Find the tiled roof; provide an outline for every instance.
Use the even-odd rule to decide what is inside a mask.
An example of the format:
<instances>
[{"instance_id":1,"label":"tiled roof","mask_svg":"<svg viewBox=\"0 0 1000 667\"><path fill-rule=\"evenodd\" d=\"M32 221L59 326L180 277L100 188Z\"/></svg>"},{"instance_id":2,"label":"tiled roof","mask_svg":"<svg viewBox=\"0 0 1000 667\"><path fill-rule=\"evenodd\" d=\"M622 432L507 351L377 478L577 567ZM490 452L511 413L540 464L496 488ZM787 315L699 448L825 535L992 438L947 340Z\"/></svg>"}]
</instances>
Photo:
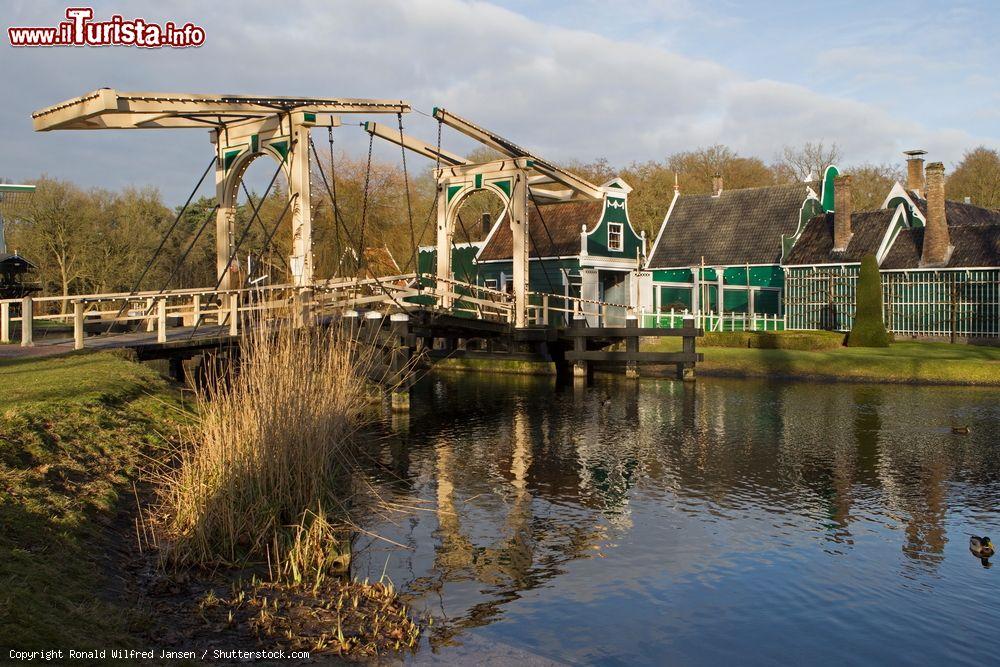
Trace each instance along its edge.
<instances>
[{"instance_id":1,"label":"tiled roof","mask_svg":"<svg viewBox=\"0 0 1000 667\"><path fill-rule=\"evenodd\" d=\"M956 201L946 200L946 216L949 228L970 225L993 225L1000 224L1000 212L970 204ZM911 197L922 216L927 217L927 204L925 199L917 198L911 191Z\"/></svg>"},{"instance_id":2,"label":"tiled roof","mask_svg":"<svg viewBox=\"0 0 1000 667\"><path fill-rule=\"evenodd\" d=\"M807 193L808 182L794 184L723 191L719 198L708 195L680 195L661 233L660 239L648 264L652 269L696 265L704 259L706 265L724 265L775 263L780 261L782 250L781 236L794 234L799 223L800 210Z\"/></svg>"},{"instance_id":3,"label":"tiled roof","mask_svg":"<svg viewBox=\"0 0 1000 667\"><path fill-rule=\"evenodd\" d=\"M833 253L833 214L814 217L808 224L785 261L786 265L801 265L843 262L859 262L863 255L877 251L894 213L890 208L884 210L854 213L851 220L853 235L846 252ZM1000 213L960 202L946 201L946 208L950 242L954 249L947 264L949 268L966 267L1000 266ZM880 266L884 269L906 269L919 267L924 231L921 227L901 230ZM926 213L925 200L916 200L918 206Z\"/></svg>"},{"instance_id":4,"label":"tiled roof","mask_svg":"<svg viewBox=\"0 0 1000 667\"><path fill-rule=\"evenodd\" d=\"M984 224L976 225L960 224L949 228L949 238L954 249L947 264L949 268L1000 266L1000 224ZM880 267L884 269L898 269L915 268L919 266L924 232L924 228L902 229Z\"/></svg>"},{"instance_id":5,"label":"tiled roof","mask_svg":"<svg viewBox=\"0 0 1000 667\"><path fill-rule=\"evenodd\" d=\"M851 217L852 236L846 249L840 252L833 252L833 241L834 213L828 213L812 218L808 223L785 260L785 265L814 264L823 264L837 262L859 262L864 254L876 252L895 213L894 209L882 209L874 211L855 212Z\"/></svg>"},{"instance_id":6,"label":"tiled roof","mask_svg":"<svg viewBox=\"0 0 1000 667\"><path fill-rule=\"evenodd\" d=\"M600 220L604 202L595 200L542 205L538 208L533 202L529 202L529 257L577 256L581 249L581 229L584 225L590 231ZM512 236L508 220L505 216L499 220L499 225L478 257L479 261L512 259L513 255Z\"/></svg>"}]
</instances>

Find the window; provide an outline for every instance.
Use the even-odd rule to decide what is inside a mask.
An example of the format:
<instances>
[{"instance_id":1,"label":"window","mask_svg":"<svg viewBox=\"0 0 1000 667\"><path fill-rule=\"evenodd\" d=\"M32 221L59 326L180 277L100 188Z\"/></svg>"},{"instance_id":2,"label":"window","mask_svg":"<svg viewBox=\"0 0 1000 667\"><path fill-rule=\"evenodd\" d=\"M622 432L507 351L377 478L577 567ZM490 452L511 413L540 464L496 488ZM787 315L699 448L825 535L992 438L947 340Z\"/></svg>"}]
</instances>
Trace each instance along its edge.
<instances>
[{"instance_id":1,"label":"window","mask_svg":"<svg viewBox=\"0 0 1000 667\"><path fill-rule=\"evenodd\" d=\"M485 280L485 288L496 290L498 285L497 279L493 278L489 278Z\"/></svg>"},{"instance_id":2,"label":"window","mask_svg":"<svg viewBox=\"0 0 1000 667\"><path fill-rule=\"evenodd\" d=\"M611 251L623 251L623 225L620 223L609 223L608 228L608 249Z\"/></svg>"}]
</instances>

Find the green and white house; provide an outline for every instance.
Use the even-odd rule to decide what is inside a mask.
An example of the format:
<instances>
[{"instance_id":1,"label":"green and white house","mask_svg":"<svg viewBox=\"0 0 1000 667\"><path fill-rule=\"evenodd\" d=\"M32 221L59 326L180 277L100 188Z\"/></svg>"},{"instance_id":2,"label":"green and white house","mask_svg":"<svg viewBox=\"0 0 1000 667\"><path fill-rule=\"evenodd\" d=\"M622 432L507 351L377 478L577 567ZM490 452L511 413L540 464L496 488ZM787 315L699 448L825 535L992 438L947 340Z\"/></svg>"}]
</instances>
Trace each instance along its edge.
<instances>
[{"instance_id":1,"label":"green and white house","mask_svg":"<svg viewBox=\"0 0 1000 667\"><path fill-rule=\"evenodd\" d=\"M650 285L642 302L644 326L680 327L682 317L690 313L705 330L776 330L784 328L783 288L784 280L783 259L794 245L810 219L832 207L833 196L832 183L838 174L837 167L827 167L823 180L767 187L724 190L721 176L715 179L713 195L684 195L677 186L645 267Z\"/></svg>"},{"instance_id":2,"label":"green and white house","mask_svg":"<svg viewBox=\"0 0 1000 667\"><path fill-rule=\"evenodd\" d=\"M558 297L549 301L554 308L562 308L564 304L558 296L573 297L619 305L606 312L610 317L624 319L627 308L638 308L642 283L640 270L645 259L646 241L643 234L636 232L628 218L628 196L632 188L619 177L601 185L602 200L575 201L538 205L534 202L529 203L529 289L533 294L531 304L539 305L542 294ZM502 215L493 223L484 241L452 245L453 277L457 280L471 280L484 287L511 292L513 279L513 241L508 219ZM433 246L420 247L419 266L428 272L435 264L436 250ZM585 312L594 316L598 305L584 304Z\"/></svg>"},{"instance_id":3,"label":"green and white house","mask_svg":"<svg viewBox=\"0 0 1000 667\"><path fill-rule=\"evenodd\" d=\"M880 266L886 327L898 336L931 337L952 337L958 339L997 338L1000 334L1000 212L961 202L945 200L943 164L928 164L925 177L920 151L910 153L907 188L896 182L880 210L852 212L849 177L836 180L835 210L811 219L785 260L786 281L787 327L798 329L850 330L854 318L856 285L862 256L873 253Z\"/></svg>"}]
</instances>

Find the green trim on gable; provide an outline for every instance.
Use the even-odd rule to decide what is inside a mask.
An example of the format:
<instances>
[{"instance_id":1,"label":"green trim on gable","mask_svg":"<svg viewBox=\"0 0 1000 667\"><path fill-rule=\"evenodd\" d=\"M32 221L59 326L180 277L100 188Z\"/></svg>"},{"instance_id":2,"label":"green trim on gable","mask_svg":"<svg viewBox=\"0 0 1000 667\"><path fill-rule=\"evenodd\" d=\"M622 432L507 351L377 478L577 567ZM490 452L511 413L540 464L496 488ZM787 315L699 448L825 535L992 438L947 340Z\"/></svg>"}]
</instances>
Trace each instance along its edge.
<instances>
[{"instance_id":1,"label":"green trim on gable","mask_svg":"<svg viewBox=\"0 0 1000 667\"><path fill-rule=\"evenodd\" d=\"M896 196L889 201L885 207L887 209L894 209L901 204L904 206L906 221L908 226L912 228L917 227L923 228L924 223L920 218L915 215L914 209L906 198L900 196Z\"/></svg>"},{"instance_id":2,"label":"green trim on gable","mask_svg":"<svg viewBox=\"0 0 1000 667\"><path fill-rule=\"evenodd\" d=\"M822 196L822 204L824 211L829 212L834 211L835 194L834 191L834 179L840 175L839 169L833 165L829 165L824 172L821 198Z\"/></svg>"},{"instance_id":3,"label":"green trim on gable","mask_svg":"<svg viewBox=\"0 0 1000 667\"><path fill-rule=\"evenodd\" d=\"M782 247L782 261L788 255L801 235L806 225L812 218L822 214L825 212L820 202L811 198L809 198L804 201L800 211L800 218L794 235L782 235L781 239Z\"/></svg>"},{"instance_id":4,"label":"green trim on gable","mask_svg":"<svg viewBox=\"0 0 1000 667\"><path fill-rule=\"evenodd\" d=\"M642 238L635 233L629 222L627 210L627 198L608 195L605 199L601 220L596 228L588 233L587 240L587 253L594 256L624 259L634 259L639 256L642 246ZM622 251L613 251L608 249L608 227L609 223L621 224L623 238Z\"/></svg>"},{"instance_id":5,"label":"green trim on gable","mask_svg":"<svg viewBox=\"0 0 1000 667\"><path fill-rule=\"evenodd\" d=\"M449 185L447 191L447 200L450 204L450 202L458 192L459 192L466 186L462 185Z\"/></svg>"}]
</instances>

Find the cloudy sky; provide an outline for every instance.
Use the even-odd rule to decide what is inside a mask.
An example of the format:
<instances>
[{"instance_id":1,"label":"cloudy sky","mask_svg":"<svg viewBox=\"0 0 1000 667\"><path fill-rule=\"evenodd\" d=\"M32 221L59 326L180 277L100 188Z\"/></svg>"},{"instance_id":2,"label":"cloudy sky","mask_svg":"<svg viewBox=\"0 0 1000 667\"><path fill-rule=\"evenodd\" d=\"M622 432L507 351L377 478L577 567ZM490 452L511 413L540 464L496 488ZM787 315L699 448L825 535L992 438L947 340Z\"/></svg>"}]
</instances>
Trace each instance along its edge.
<instances>
[{"instance_id":1,"label":"cloudy sky","mask_svg":"<svg viewBox=\"0 0 1000 667\"><path fill-rule=\"evenodd\" d=\"M171 204L182 200L211 155L206 134L200 130L32 133L31 111L103 86L127 90L347 97L403 98L424 113L443 105L555 160L607 158L614 164L660 158L672 152L721 142L769 161L783 146L818 140L840 145L847 162L901 160L901 150L919 146L950 166L971 146L1000 144L1000 81L993 72L1000 54L996 38L1000 22L990 2L843 2L679 0L493 1L440 0L139 2L93 2L97 19L116 13L157 22L195 22L207 30L206 45L195 49L78 48L12 49L4 36L1 54L7 93L0 112L0 177L17 181L47 174L89 186L156 185ZM66 3L6 1L5 25L54 25L63 18ZM360 153L367 143L360 129L346 126L336 131L341 146ZM434 140L434 122L415 112L406 119L408 132ZM468 149L457 137L445 135L446 148ZM389 160L397 155L385 147L380 153Z\"/></svg>"}]
</instances>

